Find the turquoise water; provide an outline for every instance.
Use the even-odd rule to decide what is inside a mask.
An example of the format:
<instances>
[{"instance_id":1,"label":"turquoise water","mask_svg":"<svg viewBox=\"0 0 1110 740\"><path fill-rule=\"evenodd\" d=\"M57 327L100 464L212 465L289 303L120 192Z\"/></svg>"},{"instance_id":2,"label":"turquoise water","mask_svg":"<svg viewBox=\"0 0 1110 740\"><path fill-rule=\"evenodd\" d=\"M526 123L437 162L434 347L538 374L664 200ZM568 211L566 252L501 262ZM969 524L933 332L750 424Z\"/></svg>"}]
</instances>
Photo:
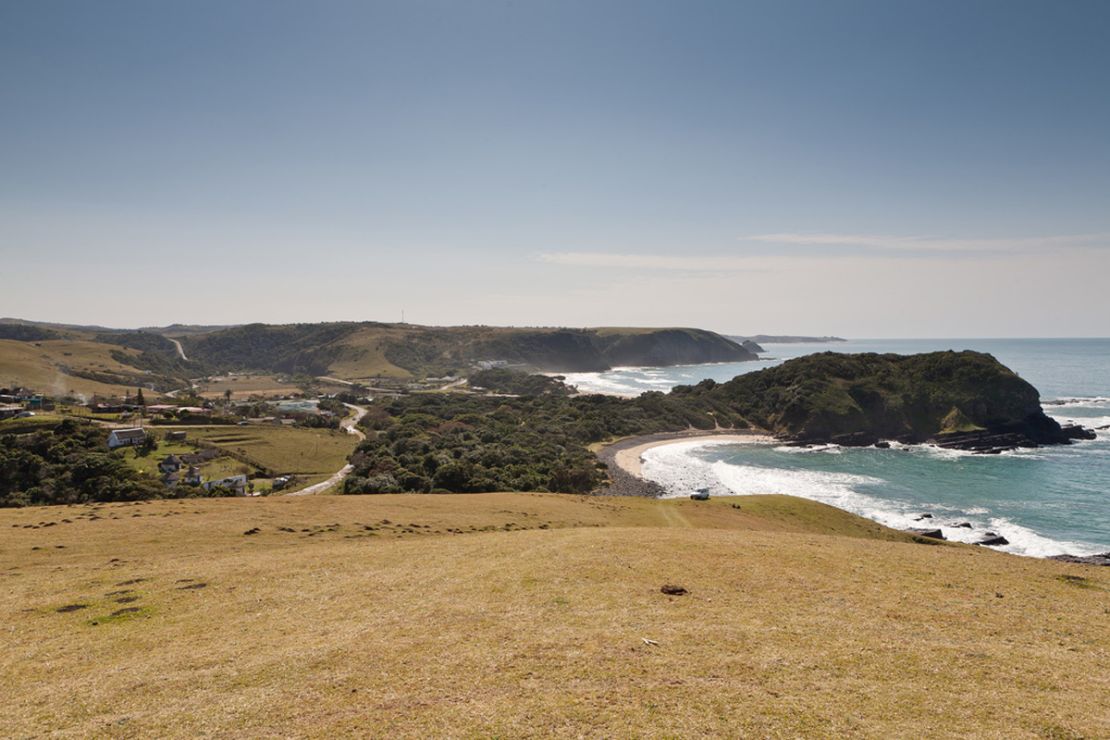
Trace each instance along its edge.
<instances>
[{"instance_id":1,"label":"turquoise water","mask_svg":"<svg viewBox=\"0 0 1110 740\"><path fill-rule=\"evenodd\" d=\"M675 495L686 495L692 488L707 486L719 494L788 493L822 501L896 527L940 527L948 538L975 542L989 530L1005 536L1012 544L999 548L1024 555L1083 554L1110 551L1110 430L1100 430L1097 440L1065 446L1016 451L998 456L978 456L925 446L897 447L890 450L826 447L803 449L770 444L673 444L646 451L643 472ZM768 359L755 363L722 364L661 368L625 368L603 373L567 376L584 391L632 394L710 378L722 380L815 351L912 353L946 349L972 349L991 353L1039 389L1046 412L1061 421L1073 420L1090 427L1110 426L1110 339L964 339L960 340L864 340L828 345L768 345ZM955 525L970 522L971 529ZM932 517L914 521L925 513Z\"/></svg>"}]
</instances>

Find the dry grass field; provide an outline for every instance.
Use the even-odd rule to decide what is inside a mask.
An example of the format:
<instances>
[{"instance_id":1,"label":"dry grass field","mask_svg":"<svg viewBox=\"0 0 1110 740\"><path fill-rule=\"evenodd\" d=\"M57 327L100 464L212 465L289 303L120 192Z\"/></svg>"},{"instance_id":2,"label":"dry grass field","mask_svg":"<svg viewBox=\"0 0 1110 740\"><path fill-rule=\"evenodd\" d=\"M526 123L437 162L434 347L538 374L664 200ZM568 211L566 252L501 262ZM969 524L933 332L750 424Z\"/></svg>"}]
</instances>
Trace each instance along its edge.
<instances>
[{"instance_id":1,"label":"dry grass field","mask_svg":"<svg viewBox=\"0 0 1110 740\"><path fill-rule=\"evenodd\" d=\"M69 340L47 340L36 342L0 340L0 386L12 385L29 387L52 396L60 396L72 394L119 396L136 391L133 387L103 383L70 375L68 370L133 374L137 372L135 368L123 365L109 355L114 350L132 354L136 352L116 346L89 341Z\"/></svg>"},{"instance_id":2,"label":"dry grass field","mask_svg":"<svg viewBox=\"0 0 1110 740\"><path fill-rule=\"evenodd\" d=\"M1110 733L1110 576L1105 570L1015 557L966 546L916 544L907 536L815 503L775 496L697 502L518 494L193 500L0 511L0 684L5 688L0 736L180 736L514 736L1107 737ZM686 595L661 594L664 583L684 586Z\"/></svg>"},{"instance_id":3,"label":"dry grass field","mask_svg":"<svg viewBox=\"0 0 1110 740\"><path fill-rule=\"evenodd\" d=\"M284 381L277 376L268 374L240 374L229 376L215 376L198 382L198 396L209 399L224 399L226 390L230 390L233 399L240 400L256 397L263 398L278 398L291 394L297 394L302 391L297 385Z\"/></svg>"},{"instance_id":4,"label":"dry grass field","mask_svg":"<svg viewBox=\"0 0 1110 740\"><path fill-rule=\"evenodd\" d=\"M284 426L249 425L244 427L233 426L183 427L191 440L204 441L226 450L243 455L260 468L298 475L305 484L314 483L327 478L345 465L348 457L358 443L358 439L342 430L315 429Z\"/></svg>"}]
</instances>

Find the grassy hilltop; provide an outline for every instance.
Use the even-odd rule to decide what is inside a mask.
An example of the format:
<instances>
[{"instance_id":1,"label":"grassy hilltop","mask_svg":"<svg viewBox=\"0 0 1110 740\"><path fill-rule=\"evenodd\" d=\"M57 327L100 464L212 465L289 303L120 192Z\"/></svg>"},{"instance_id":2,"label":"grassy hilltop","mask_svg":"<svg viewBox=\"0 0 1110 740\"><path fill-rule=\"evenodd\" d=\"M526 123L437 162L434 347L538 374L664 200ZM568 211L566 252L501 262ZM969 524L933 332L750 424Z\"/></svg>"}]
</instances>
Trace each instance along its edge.
<instances>
[{"instance_id":1,"label":"grassy hilltop","mask_svg":"<svg viewBox=\"0 0 1110 740\"><path fill-rule=\"evenodd\" d=\"M382 496L191 500L0 511L0 621L0 682L5 688L0 734L120 737L221 735L342 736L865 736L1102 737L1110 734L1108 571L1015 557L968 546L915 544L908 536L816 503L775 496L696 502L517 494ZM688 589L681 597L659 592L664 583Z\"/></svg>"}]
</instances>

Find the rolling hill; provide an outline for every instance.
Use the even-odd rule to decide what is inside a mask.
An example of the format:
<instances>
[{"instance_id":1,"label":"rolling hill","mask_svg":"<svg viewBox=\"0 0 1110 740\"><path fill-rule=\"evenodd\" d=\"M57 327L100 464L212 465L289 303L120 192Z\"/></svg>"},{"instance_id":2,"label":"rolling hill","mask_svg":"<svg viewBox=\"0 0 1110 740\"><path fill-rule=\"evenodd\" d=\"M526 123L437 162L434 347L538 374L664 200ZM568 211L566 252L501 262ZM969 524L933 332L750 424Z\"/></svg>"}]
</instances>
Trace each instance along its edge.
<instances>
[{"instance_id":1,"label":"rolling hill","mask_svg":"<svg viewBox=\"0 0 1110 740\"><path fill-rule=\"evenodd\" d=\"M758 359L755 354L717 333L691 328L630 329L514 328L479 326L437 327L369 322L343 322L276 325L258 324L224 327L182 326L128 330L0 319L0 378L3 382L58 392L117 394L141 385L163 391L187 385L188 379L215 373L250 371L296 375L328 375L351 381L384 377L411 378L468 373L479 361L505 363L533 370L557 372L599 371L620 365L666 365ZM175 341L180 343L188 360L179 355Z\"/></svg>"}]
</instances>

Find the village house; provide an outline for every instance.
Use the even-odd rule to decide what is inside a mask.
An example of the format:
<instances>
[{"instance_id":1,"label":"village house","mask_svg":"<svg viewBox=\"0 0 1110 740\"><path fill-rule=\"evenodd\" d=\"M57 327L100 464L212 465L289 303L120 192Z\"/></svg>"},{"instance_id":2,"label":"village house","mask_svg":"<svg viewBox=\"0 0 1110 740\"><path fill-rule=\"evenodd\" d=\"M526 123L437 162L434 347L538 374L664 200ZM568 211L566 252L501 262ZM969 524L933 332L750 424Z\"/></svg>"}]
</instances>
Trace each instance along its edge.
<instances>
[{"instance_id":1,"label":"village house","mask_svg":"<svg viewBox=\"0 0 1110 740\"><path fill-rule=\"evenodd\" d=\"M144 429L140 428L127 428L123 429L115 429L110 432L107 442L109 449L115 449L119 447L141 445L145 440L147 435Z\"/></svg>"},{"instance_id":2,"label":"village house","mask_svg":"<svg viewBox=\"0 0 1110 740\"><path fill-rule=\"evenodd\" d=\"M207 492L217 487L222 487L233 491L238 495L245 495L248 484L248 479L246 475L241 474L217 480L204 482L202 486Z\"/></svg>"},{"instance_id":3,"label":"village house","mask_svg":"<svg viewBox=\"0 0 1110 740\"><path fill-rule=\"evenodd\" d=\"M165 457L159 464L159 470L165 474L176 473L181 469L182 465L181 460L176 456L171 454Z\"/></svg>"},{"instance_id":4,"label":"village house","mask_svg":"<svg viewBox=\"0 0 1110 740\"><path fill-rule=\"evenodd\" d=\"M202 481L201 474L198 467L194 465L190 465L187 470L183 480L186 485L195 486L201 485Z\"/></svg>"}]
</instances>

